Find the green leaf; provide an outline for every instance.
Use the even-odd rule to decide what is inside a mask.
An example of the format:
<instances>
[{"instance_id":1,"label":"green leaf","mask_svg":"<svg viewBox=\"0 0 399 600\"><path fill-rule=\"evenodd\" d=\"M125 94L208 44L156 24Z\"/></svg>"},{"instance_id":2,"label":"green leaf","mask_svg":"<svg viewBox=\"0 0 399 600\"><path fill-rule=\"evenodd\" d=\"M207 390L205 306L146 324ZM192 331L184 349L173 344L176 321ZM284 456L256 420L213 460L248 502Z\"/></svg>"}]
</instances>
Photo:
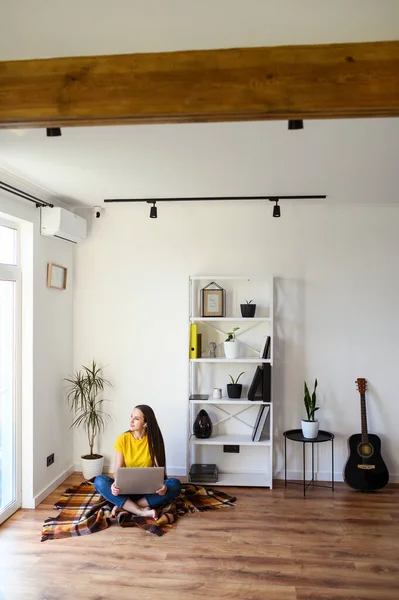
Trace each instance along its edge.
<instances>
[{"instance_id":1,"label":"green leaf","mask_svg":"<svg viewBox=\"0 0 399 600\"><path fill-rule=\"evenodd\" d=\"M229 374L229 376L231 380L232 384L237 384L239 379L245 372L241 372L235 380L232 376L232 375Z\"/></svg>"},{"instance_id":2,"label":"green leaf","mask_svg":"<svg viewBox=\"0 0 399 600\"><path fill-rule=\"evenodd\" d=\"M309 422L310 421L315 421L314 416L315 412L319 409L316 405L316 391L318 382L315 378L314 389L311 396L306 382L304 382L304 403Z\"/></svg>"},{"instance_id":3,"label":"green leaf","mask_svg":"<svg viewBox=\"0 0 399 600\"><path fill-rule=\"evenodd\" d=\"M241 372L236 379L235 383L237 384L240 378L245 372Z\"/></svg>"}]
</instances>

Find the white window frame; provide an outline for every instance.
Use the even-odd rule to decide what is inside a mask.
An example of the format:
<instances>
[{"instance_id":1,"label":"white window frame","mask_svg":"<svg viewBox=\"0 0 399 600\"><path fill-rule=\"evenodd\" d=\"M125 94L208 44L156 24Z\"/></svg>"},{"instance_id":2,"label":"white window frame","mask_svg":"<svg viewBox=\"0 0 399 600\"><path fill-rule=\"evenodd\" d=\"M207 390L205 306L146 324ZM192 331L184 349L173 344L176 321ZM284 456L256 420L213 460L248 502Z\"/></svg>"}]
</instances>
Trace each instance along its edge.
<instances>
[{"instance_id":1,"label":"white window frame","mask_svg":"<svg viewBox=\"0 0 399 600\"><path fill-rule=\"evenodd\" d=\"M18 223L0 218L0 225L14 229L17 233L17 249L16 266L0 263L0 280L10 281L15 282L16 297L15 328L15 353L14 362L15 366L14 381L14 418L15 428L14 432L15 438L15 501L11 503L9 507L0 514L0 524L8 518L21 507L22 495L21 490L22 484L21 461L21 431L22 427L21 416L21 314L21 281L20 250L21 244L20 231Z\"/></svg>"}]
</instances>

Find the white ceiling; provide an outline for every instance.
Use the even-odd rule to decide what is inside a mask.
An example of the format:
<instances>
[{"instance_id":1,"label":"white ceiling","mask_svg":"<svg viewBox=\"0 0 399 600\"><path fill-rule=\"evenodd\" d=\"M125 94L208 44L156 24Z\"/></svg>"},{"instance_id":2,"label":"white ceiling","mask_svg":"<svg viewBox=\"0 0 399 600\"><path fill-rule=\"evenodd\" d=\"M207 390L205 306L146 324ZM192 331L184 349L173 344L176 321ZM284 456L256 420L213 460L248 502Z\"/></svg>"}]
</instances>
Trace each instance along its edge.
<instances>
[{"instance_id":1,"label":"white ceiling","mask_svg":"<svg viewBox=\"0 0 399 600\"><path fill-rule=\"evenodd\" d=\"M327 194L331 203L384 204L399 204L399 180L398 167L399 145L399 119L357 119L359 120L306 121L303 131L288 131L286 121L200 124L187 124L79 128L65 128L60 138L47 138L44 129L18 131L0 130L0 173L16 177L22 186L27 185L30 190L45 190L44 199L53 198L57 202L71 205L102 205L104 198L125 198L144 197Z\"/></svg>"},{"instance_id":2,"label":"white ceiling","mask_svg":"<svg viewBox=\"0 0 399 600\"><path fill-rule=\"evenodd\" d=\"M0 60L105 54L166 51L190 49L272 45L334 43L399 39L399 0L186 0L67 0L0 0Z\"/></svg>"},{"instance_id":3,"label":"white ceiling","mask_svg":"<svg viewBox=\"0 0 399 600\"><path fill-rule=\"evenodd\" d=\"M328 201L336 203L398 203L399 119L375 119L371 120L308 121L303 131L288 132L286 122L269 122L136 126L63 129L62 138L46 138L44 130L0 131L0 174L4 180L18 182L24 188L60 203L98 205L107 197L141 197L286 194L328 194ZM40 0L1 0L0 39L0 60L42 57L163 51L185 49L399 39L399 2L395 0L336 0L330 3L314 0L170 0Z\"/></svg>"}]
</instances>

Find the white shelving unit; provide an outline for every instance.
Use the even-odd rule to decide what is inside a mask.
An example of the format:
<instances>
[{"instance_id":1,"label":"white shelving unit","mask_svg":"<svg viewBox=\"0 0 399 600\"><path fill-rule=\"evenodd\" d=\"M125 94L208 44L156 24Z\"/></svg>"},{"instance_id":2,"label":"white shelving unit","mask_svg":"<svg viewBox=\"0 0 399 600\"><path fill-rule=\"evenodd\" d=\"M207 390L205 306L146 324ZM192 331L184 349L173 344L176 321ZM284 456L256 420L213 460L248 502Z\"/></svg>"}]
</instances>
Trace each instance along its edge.
<instances>
[{"instance_id":1,"label":"white shelving unit","mask_svg":"<svg viewBox=\"0 0 399 600\"><path fill-rule=\"evenodd\" d=\"M251 318L235 317L223 317L223 321L233 321L260 322L269 322L272 320L269 318L259 318L255 317ZM193 317L192 319L191 317L191 322L209 322L210 318L211 317ZM218 320L218 318L216 317L212 317L212 320Z\"/></svg>"},{"instance_id":2,"label":"white shelving unit","mask_svg":"<svg viewBox=\"0 0 399 600\"><path fill-rule=\"evenodd\" d=\"M240 358L234 359L220 358L216 359L204 358L197 358L195 359L191 359L192 362L213 363L254 363L258 364L263 363L270 363L270 359L252 358Z\"/></svg>"},{"instance_id":3,"label":"white shelving unit","mask_svg":"<svg viewBox=\"0 0 399 600\"><path fill-rule=\"evenodd\" d=\"M189 326L195 322L202 337L202 357L189 359L189 394L209 394L209 400L188 400L187 469L188 474L193 463L216 463L219 471L218 483L204 482L216 486L255 486L272 488L273 442L273 402L251 401L245 396L239 399L227 398L226 384L230 382L229 374L236 378L241 371L246 371L240 380L246 393L255 373L256 366L265 363L273 364L273 304L274 286L272 277L258 277L205 275L189 277L190 301ZM202 317L200 310L200 290L212 282L216 282L226 290L226 317ZM200 409L205 409L211 417L214 429L209 439L197 439L193 433L193 424ZM241 348L240 357L233 359L224 358L223 342L232 327L239 327L236 336ZM257 442L252 441L252 431L261 405L269 406L269 413L261 440ZM240 304L251 299L257 306L255 318L240 317ZM271 337L270 358L260 358L260 351L266 334ZM224 396L214 400L212 393L213 387L222 388ZM209 344L212 340L216 345L216 358L209 358ZM224 446L239 446L239 453L224 452Z\"/></svg>"}]
</instances>

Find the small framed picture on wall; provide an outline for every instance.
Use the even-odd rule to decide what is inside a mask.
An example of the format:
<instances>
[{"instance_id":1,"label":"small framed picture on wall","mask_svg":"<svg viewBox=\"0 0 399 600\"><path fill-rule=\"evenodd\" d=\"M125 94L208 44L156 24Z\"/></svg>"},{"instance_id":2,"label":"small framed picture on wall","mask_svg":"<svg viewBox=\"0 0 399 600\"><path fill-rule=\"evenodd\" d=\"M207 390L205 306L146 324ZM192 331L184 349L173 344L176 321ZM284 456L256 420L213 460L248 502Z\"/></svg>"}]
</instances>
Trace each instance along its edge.
<instances>
[{"instance_id":1,"label":"small framed picture on wall","mask_svg":"<svg viewBox=\"0 0 399 600\"><path fill-rule=\"evenodd\" d=\"M50 287L62 290L66 290L67 278L67 268L50 262L51 263L47 263L47 287Z\"/></svg>"}]
</instances>

